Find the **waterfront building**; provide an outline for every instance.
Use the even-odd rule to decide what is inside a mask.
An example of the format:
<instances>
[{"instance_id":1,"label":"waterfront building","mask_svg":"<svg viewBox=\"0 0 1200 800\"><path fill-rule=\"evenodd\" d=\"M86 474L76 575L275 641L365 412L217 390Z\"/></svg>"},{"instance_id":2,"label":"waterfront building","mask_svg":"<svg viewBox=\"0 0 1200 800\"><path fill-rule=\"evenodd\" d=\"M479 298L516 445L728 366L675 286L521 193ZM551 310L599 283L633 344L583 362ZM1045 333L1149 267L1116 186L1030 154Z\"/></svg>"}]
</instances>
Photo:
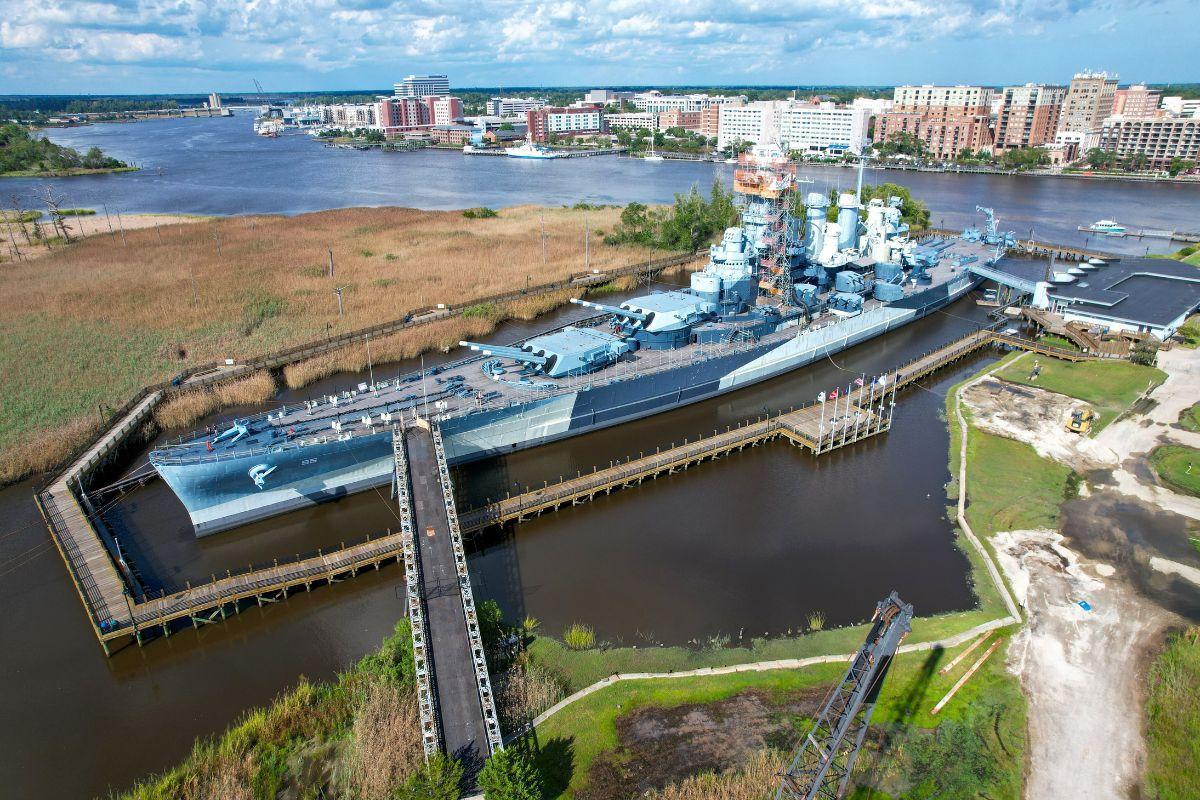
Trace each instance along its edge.
<instances>
[{"instance_id":1,"label":"waterfront building","mask_svg":"<svg viewBox=\"0 0 1200 800\"><path fill-rule=\"evenodd\" d=\"M785 102L780 113L779 126L780 142L787 150L798 151L804 154L821 154L862 153L868 145L868 125L871 114L869 107L839 106L831 102L813 103Z\"/></svg>"},{"instance_id":2,"label":"waterfront building","mask_svg":"<svg viewBox=\"0 0 1200 800\"><path fill-rule=\"evenodd\" d=\"M609 130L629 130L644 129L652 132L658 130L659 115L648 112L628 112L630 113L609 114L604 117L605 122Z\"/></svg>"},{"instance_id":3,"label":"waterfront building","mask_svg":"<svg viewBox=\"0 0 1200 800\"><path fill-rule=\"evenodd\" d=\"M207 106L210 109L222 109L222 103L221 98L218 93L214 92L209 95Z\"/></svg>"},{"instance_id":4,"label":"waterfront building","mask_svg":"<svg viewBox=\"0 0 1200 800\"><path fill-rule=\"evenodd\" d=\"M996 126L995 140L993 146L996 151L1021 148L1034 147L1053 142L1057 130L1067 89L1063 87L1029 83L1022 86L1007 86L1002 91L1002 100Z\"/></svg>"},{"instance_id":5,"label":"waterfront building","mask_svg":"<svg viewBox=\"0 0 1200 800\"><path fill-rule=\"evenodd\" d=\"M964 150L981 151L991 149L992 141L989 122L994 93L990 87L972 86L907 85L894 88L891 109L876 114L873 140L880 144L900 133L908 134L923 142L931 155L940 160L950 160Z\"/></svg>"},{"instance_id":6,"label":"waterfront building","mask_svg":"<svg viewBox=\"0 0 1200 800\"><path fill-rule=\"evenodd\" d=\"M701 128L703 111L686 111L678 110L659 112L657 116L658 129L665 130L672 128L681 128L686 131L699 131Z\"/></svg>"},{"instance_id":7,"label":"waterfront building","mask_svg":"<svg viewBox=\"0 0 1200 800\"><path fill-rule=\"evenodd\" d=\"M738 107L744 105L744 101L740 98L732 98L730 102L711 106L701 111L700 133L711 138L719 138L721 109L726 108Z\"/></svg>"},{"instance_id":8,"label":"waterfront building","mask_svg":"<svg viewBox=\"0 0 1200 800\"><path fill-rule=\"evenodd\" d=\"M1110 76L1105 72L1096 72L1085 71L1076 74L1071 81L1064 99L1057 132L1084 133L1097 129L1104 118L1112 114L1114 101L1117 95L1117 75Z\"/></svg>"},{"instance_id":9,"label":"waterfront building","mask_svg":"<svg viewBox=\"0 0 1200 800\"><path fill-rule=\"evenodd\" d=\"M723 149L736 142L778 144L782 149L813 153L862 152L868 143L867 131L870 114L869 109L839 106L833 103L812 103L790 100L786 101L758 101L742 105L722 104L719 114L718 133L718 147Z\"/></svg>"},{"instance_id":10,"label":"waterfront building","mask_svg":"<svg viewBox=\"0 0 1200 800\"><path fill-rule=\"evenodd\" d=\"M368 103L348 103L329 106L329 122L337 127L348 130L363 129L378 129L380 119L380 104Z\"/></svg>"},{"instance_id":11,"label":"waterfront building","mask_svg":"<svg viewBox=\"0 0 1200 800\"><path fill-rule=\"evenodd\" d=\"M547 107L527 112L528 131L535 141L545 143L551 136L564 137L598 134L604 132L604 117L599 106L587 106L583 107Z\"/></svg>"},{"instance_id":12,"label":"waterfront building","mask_svg":"<svg viewBox=\"0 0 1200 800\"><path fill-rule=\"evenodd\" d=\"M524 116L528 111L535 110L545 107L547 100L540 98L525 98L493 97L488 100L486 106L488 115L504 117Z\"/></svg>"},{"instance_id":13,"label":"waterfront building","mask_svg":"<svg viewBox=\"0 0 1200 800\"><path fill-rule=\"evenodd\" d=\"M437 95L449 95L449 84L447 74L439 75L408 75L401 82L394 84L395 95L399 97L423 97Z\"/></svg>"},{"instance_id":14,"label":"waterfront building","mask_svg":"<svg viewBox=\"0 0 1200 800\"><path fill-rule=\"evenodd\" d=\"M429 109L429 122L434 125L446 125L463 119L463 106L460 98L453 96L428 96L423 98Z\"/></svg>"},{"instance_id":15,"label":"waterfront building","mask_svg":"<svg viewBox=\"0 0 1200 800\"><path fill-rule=\"evenodd\" d=\"M1200 119L1165 116L1155 118L1115 116L1104 119L1094 145L1099 149L1115 153L1120 158L1136 155L1144 155L1151 169L1166 169L1173 159L1177 158L1200 162Z\"/></svg>"},{"instance_id":16,"label":"waterfront building","mask_svg":"<svg viewBox=\"0 0 1200 800\"><path fill-rule=\"evenodd\" d=\"M470 143L473 135L478 132L476 128L468 125L458 124L435 124L429 130L430 136L433 141L440 144L452 145L460 147Z\"/></svg>"},{"instance_id":17,"label":"waterfront building","mask_svg":"<svg viewBox=\"0 0 1200 800\"><path fill-rule=\"evenodd\" d=\"M1075 279L1052 282L1048 290L1049 310L1063 315L1065 321L1076 321L1120 331L1149 333L1164 341L1173 335L1200 306L1200 286L1194 267L1172 259L1125 257L1110 263L1083 265L1084 274Z\"/></svg>"},{"instance_id":18,"label":"waterfront building","mask_svg":"<svg viewBox=\"0 0 1200 800\"><path fill-rule=\"evenodd\" d=\"M1162 96L1161 91L1149 89L1145 83L1132 85L1116 91L1110 114L1103 116L1121 116L1128 119L1145 118L1151 118L1159 115Z\"/></svg>"}]
</instances>

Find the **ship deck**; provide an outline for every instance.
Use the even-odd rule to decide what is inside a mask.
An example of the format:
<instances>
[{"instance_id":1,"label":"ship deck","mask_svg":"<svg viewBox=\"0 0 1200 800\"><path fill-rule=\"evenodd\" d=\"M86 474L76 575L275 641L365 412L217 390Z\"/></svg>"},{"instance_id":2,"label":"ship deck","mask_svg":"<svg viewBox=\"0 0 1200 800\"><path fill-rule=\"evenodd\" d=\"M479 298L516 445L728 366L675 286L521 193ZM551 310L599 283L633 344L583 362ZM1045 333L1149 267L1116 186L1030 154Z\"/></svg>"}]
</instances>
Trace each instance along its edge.
<instances>
[{"instance_id":1,"label":"ship deck","mask_svg":"<svg viewBox=\"0 0 1200 800\"><path fill-rule=\"evenodd\" d=\"M758 339L714 344L693 343L675 350L640 350L592 373L551 379L530 368L506 365L506 372L498 380L483 372L483 363L496 357L479 355L425 371L367 384L336 396L326 395L241 420L248 427L245 436L216 440L223 430L200 431L156 452L156 463L203 463L296 447L308 446L383 431L390 422L380 414L446 418L508 407L679 368L764 345L785 342L801 330L817 330L840 322L838 315L826 310L810 320L762 336ZM932 283L904 286L905 298L930 289L962 275L965 260L988 260L993 251L984 244L955 239L943 252L939 265L927 269ZM609 316L604 313L572 324L577 325L604 325ZM863 313L888 304L869 298L863 304Z\"/></svg>"}]
</instances>

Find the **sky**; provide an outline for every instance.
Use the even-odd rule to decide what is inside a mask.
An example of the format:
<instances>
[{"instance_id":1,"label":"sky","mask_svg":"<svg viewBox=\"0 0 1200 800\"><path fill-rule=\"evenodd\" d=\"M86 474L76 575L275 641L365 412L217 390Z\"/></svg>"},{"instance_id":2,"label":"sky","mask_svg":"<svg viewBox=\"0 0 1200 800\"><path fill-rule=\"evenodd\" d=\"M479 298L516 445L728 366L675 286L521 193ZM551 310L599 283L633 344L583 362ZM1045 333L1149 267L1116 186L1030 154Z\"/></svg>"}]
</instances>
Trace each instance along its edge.
<instances>
[{"instance_id":1,"label":"sky","mask_svg":"<svg viewBox=\"0 0 1200 800\"><path fill-rule=\"evenodd\" d=\"M1194 0L779 0L571 0L564 3L511 0L0 0L0 94L248 92L257 78L268 91L382 89L410 73L448 73L452 87L664 85L894 85L904 83L1066 83L1074 72L1085 68L1119 73L1123 82L1200 82L1200 12Z\"/></svg>"}]
</instances>

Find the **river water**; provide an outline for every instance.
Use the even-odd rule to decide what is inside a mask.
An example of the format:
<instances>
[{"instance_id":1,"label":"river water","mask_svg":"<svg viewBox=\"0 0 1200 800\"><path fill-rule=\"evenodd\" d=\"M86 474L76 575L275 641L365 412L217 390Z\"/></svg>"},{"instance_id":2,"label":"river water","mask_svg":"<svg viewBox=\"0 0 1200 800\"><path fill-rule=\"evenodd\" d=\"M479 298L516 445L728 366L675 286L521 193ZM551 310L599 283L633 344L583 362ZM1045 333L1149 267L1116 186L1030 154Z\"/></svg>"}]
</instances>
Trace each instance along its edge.
<instances>
[{"instance_id":1,"label":"river water","mask_svg":"<svg viewBox=\"0 0 1200 800\"><path fill-rule=\"evenodd\" d=\"M294 213L350 206L399 205L435 209L524 204L622 203L664 203L694 184L704 191L716 180L731 181L732 165L684 162L647 163L637 159L606 157L543 161L464 155L455 151L378 152L327 148L302 133L267 139L251 133L252 116L245 114L229 118L172 119L47 130L51 140L80 149L97 145L111 155L143 168L137 173L81 177L52 181L69 206L99 207L105 203L109 210L206 214ZM971 175L868 170L867 181L903 183L931 209L933 224L959 228L979 223L976 205L994 207L1004 228L1054 243L1091 245L1118 253L1168 252L1176 248L1162 239L1132 240L1097 238L1076 229L1102 218L1116 219L1130 228L1196 230L1200 225L1196 215L1200 184L1155 183L1019 176ZM813 190L854 185L853 169L813 166L802 171L814 180ZM41 181L4 179L0 191L21 195L32 206Z\"/></svg>"},{"instance_id":2,"label":"river water","mask_svg":"<svg viewBox=\"0 0 1200 800\"><path fill-rule=\"evenodd\" d=\"M945 388L990 357L985 354L901 395L892 432L819 459L777 442L484 537L469 555L477 595L496 599L512 619L531 614L553 635L577 620L594 626L600 639L625 644L701 642L718 635L744 639L795 631L809 611L823 610L830 626L858 621L894 587L924 615L972 606L966 559L955 547L945 512L948 435L940 413ZM104 657L89 630L77 596L31 501L32 481L0 491L0 630L6 651L0 667L5 723L0 729L0 783L9 797L78 797L122 787L185 756L194 737L218 732L249 705L263 703L304 675L323 679L376 646L404 612L400 571L394 566L262 608L251 607L231 621ZM517 203L664 201L674 192L727 175L724 165L659 164L600 157L531 165L445 153L380 154L325 149L305 138L257 139L245 118L148 122L53 131L52 137L75 146L98 145L147 167L142 173L56 181L71 205L120 207L122 211L295 212L341 205L395 203L439 208ZM802 402L861 373L877 374L977 326L985 317L968 299L939 314L782 378L705 403L456 471L462 508L518 486L537 484ZM159 481L134 492L104 510L149 590L168 589L251 563L285 557L396 526L387 491L366 493L197 541L177 500ZM1082 209L1067 222L1118 215L1112 205L1136 206L1141 224L1173 225L1185 200L1181 187L887 173L908 183L955 226L985 197L1012 218L1048 220L1052 209ZM504 341L583 312L573 307L529 324L507 323L492 338ZM276 399L285 403L359 381L344 374ZM8 191L29 192L34 182L5 182ZM850 172L830 170L826 180L852 180ZM129 469L144 460L144 453L130 455Z\"/></svg>"}]
</instances>

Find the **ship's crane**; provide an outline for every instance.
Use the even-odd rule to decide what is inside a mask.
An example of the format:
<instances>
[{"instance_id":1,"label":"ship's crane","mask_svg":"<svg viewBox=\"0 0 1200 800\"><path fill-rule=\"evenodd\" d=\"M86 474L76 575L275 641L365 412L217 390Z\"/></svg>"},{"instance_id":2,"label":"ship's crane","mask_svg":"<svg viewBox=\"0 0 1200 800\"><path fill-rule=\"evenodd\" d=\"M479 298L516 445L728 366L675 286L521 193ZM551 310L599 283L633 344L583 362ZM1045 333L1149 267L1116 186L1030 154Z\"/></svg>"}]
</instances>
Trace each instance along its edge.
<instances>
[{"instance_id":1,"label":"ship's crane","mask_svg":"<svg viewBox=\"0 0 1200 800\"><path fill-rule=\"evenodd\" d=\"M862 646L856 653L840 683L829 695L812 727L801 741L792 761L782 774L775 800L837 800L845 791L854 762L864 739L873 709L892 660L903 638L910 632L913 609L893 591L886 599L878 603L870 630Z\"/></svg>"}]
</instances>

